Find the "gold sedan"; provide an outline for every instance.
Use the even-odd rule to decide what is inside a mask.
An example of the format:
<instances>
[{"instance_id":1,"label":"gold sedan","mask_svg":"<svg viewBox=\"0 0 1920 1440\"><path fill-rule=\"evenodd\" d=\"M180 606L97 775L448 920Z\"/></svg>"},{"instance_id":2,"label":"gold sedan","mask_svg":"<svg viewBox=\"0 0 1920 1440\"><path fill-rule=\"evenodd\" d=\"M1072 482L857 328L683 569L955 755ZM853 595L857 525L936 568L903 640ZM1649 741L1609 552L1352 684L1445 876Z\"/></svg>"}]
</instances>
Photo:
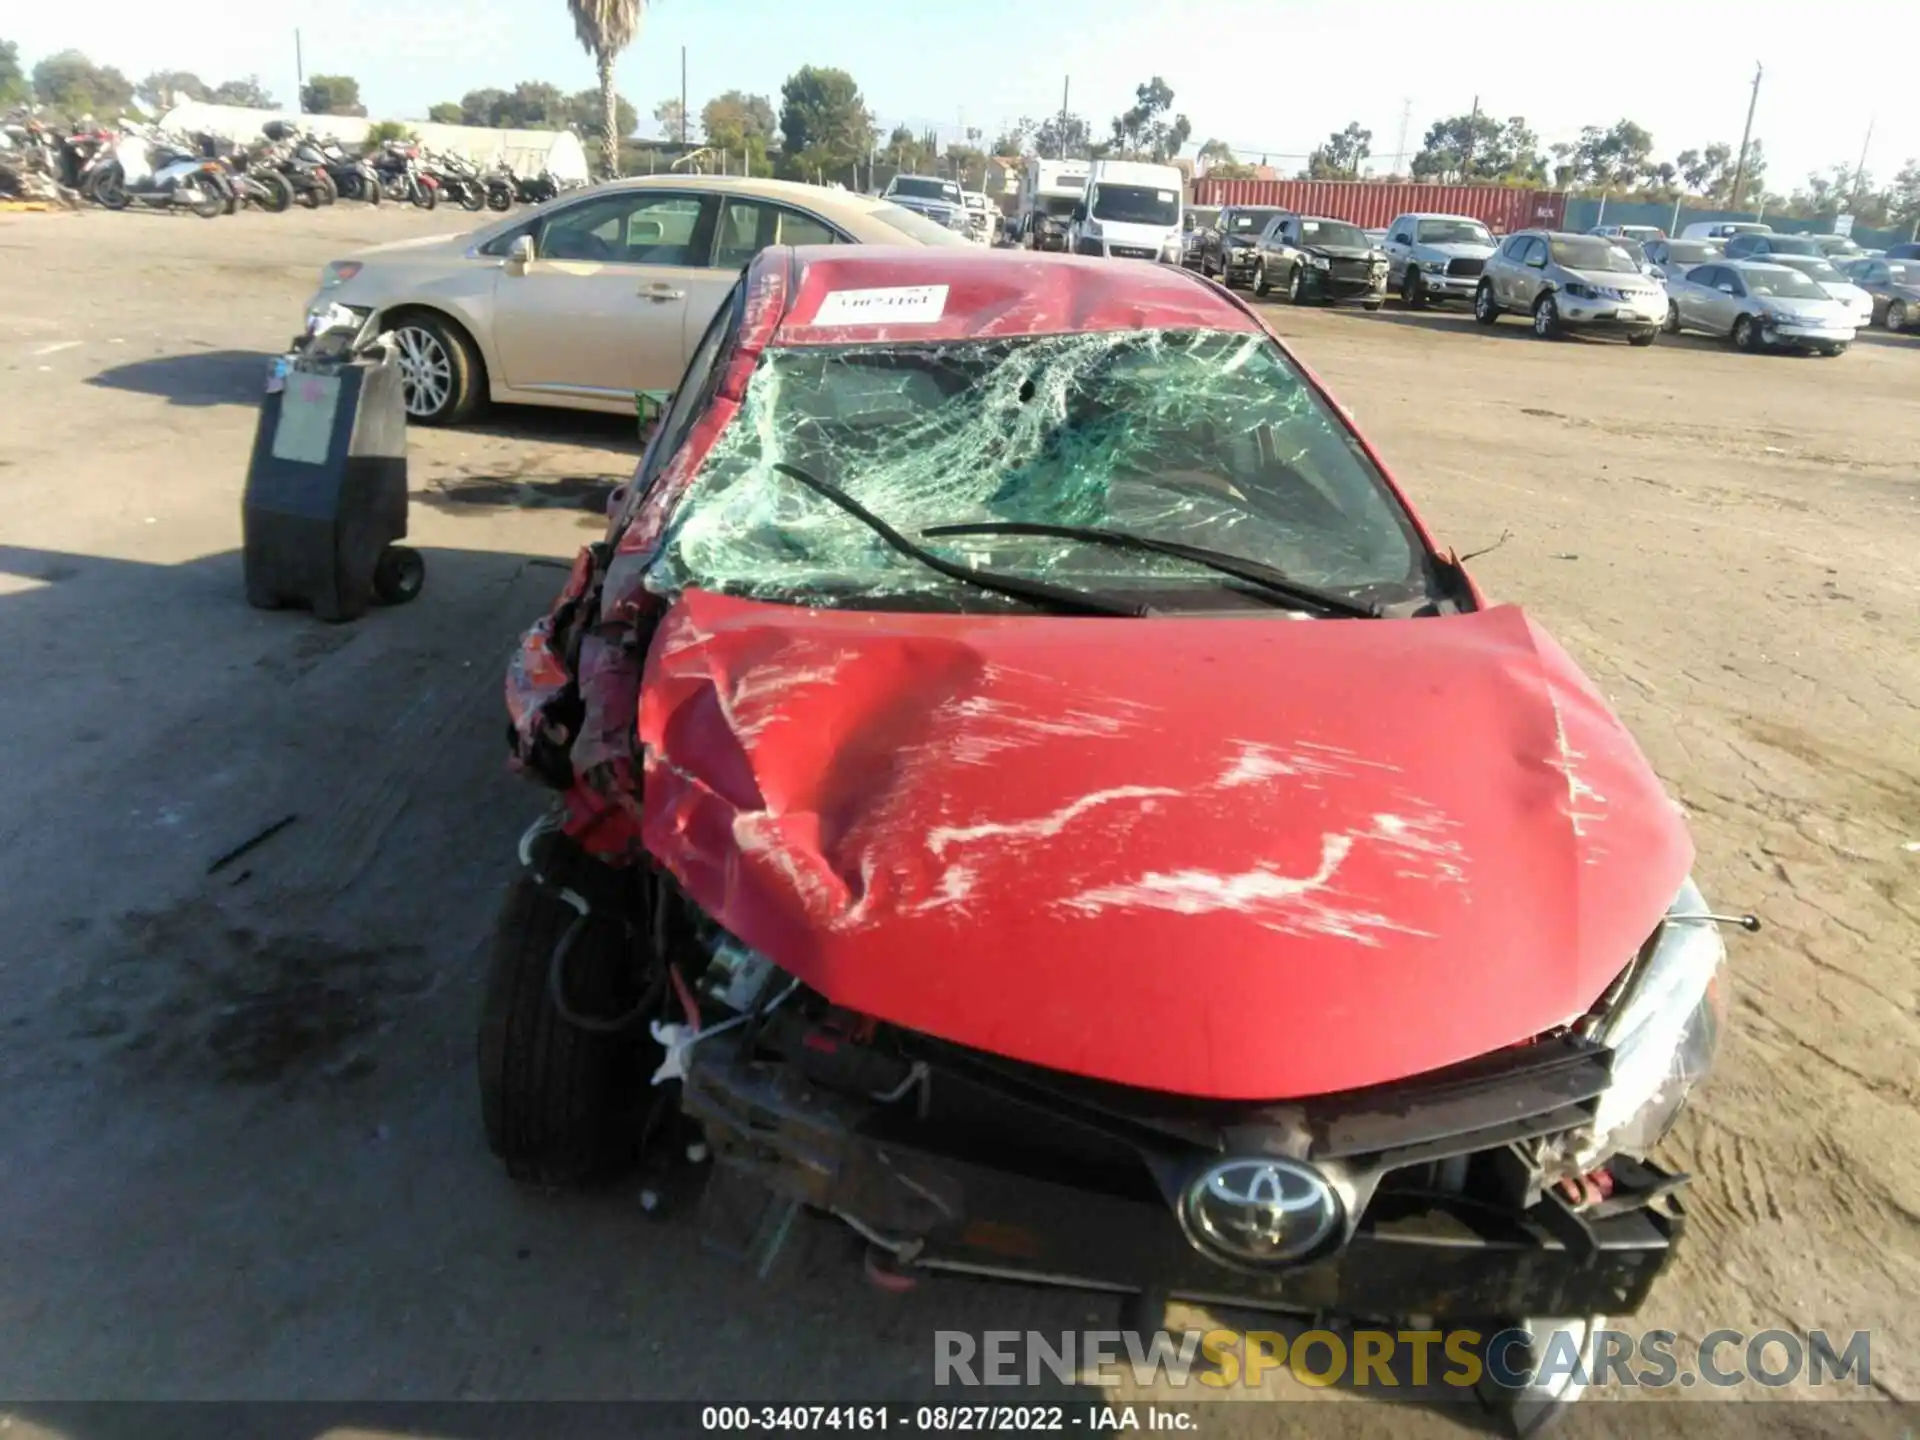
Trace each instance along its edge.
<instances>
[{"instance_id":1,"label":"gold sedan","mask_svg":"<svg viewBox=\"0 0 1920 1440\"><path fill-rule=\"evenodd\" d=\"M575 192L468 234L384 244L327 264L308 313L315 318L338 304L395 333L409 419L424 424L458 424L488 401L631 413L636 391L663 394L677 385L689 354L746 262L769 244L967 245L967 236L886 201L842 190L781 181L697 176L634 178Z\"/></svg>"}]
</instances>

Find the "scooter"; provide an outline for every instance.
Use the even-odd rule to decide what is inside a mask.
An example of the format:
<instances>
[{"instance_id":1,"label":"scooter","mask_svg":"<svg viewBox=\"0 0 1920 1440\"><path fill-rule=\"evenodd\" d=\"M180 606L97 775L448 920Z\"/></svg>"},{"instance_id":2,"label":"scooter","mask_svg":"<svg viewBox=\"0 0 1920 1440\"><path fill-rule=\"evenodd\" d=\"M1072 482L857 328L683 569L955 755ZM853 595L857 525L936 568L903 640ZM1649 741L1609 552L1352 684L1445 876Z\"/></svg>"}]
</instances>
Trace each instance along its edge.
<instances>
[{"instance_id":1,"label":"scooter","mask_svg":"<svg viewBox=\"0 0 1920 1440\"><path fill-rule=\"evenodd\" d=\"M135 205L156 208L186 208L202 218L213 219L226 211L228 202L223 166L170 139L131 127L111 146L112 158L99 165L91 176L89 194L107 210L123 210Z\"/></svg>"},{"instance_id":2,"label":"scooter","mask_svg":"<svg viewBox=\"0 0 1920 1440\"><path fill-rule=\"evenodd\" d=\"M429 152L426 157L428 174L439 182L440 193L449 201L458 203L469 212L483 210L487 204L486 189L476 168L463 157L445 152Z\"/></svg>"}]
</instances>

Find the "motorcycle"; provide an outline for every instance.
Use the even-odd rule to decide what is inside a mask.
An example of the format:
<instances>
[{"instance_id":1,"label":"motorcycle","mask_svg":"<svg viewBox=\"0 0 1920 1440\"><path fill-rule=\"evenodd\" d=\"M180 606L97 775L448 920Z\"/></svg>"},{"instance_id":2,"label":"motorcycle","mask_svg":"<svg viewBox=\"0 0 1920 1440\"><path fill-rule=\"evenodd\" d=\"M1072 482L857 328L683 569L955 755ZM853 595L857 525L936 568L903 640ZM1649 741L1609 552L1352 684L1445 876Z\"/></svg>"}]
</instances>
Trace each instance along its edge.
<instances>
[{"instance_id":1,"label":"motorcycle","mask_svg":"<svg viewBox=\"0 0 1920 1440\"><path fill-rule=\"evenodd\" d=\"M351 156L337 141L330 139L320 140L309 137L316 152L323 162L340 198L349 201L363 201L377 206L384 198L377 173L364 156Z\"/></svg>"},{"instance_id":2,"label":"motorcycle","mask_svg":"<svg viewBox=\"0 0 1920 1440\"><path fill-rule=\"evenodd\" d=\"M283 121L275 120L264 125L261 132L267 143L255 160L277 170L288 180L299 203L310 209L335 203L339 193L325 159L312 136Z\"/></svg>"},{"instance_id":3,"label":"motorcycle","mask_svg":"<svg viewBox=\"0 0 1920 1440\"><path fill-rule=\"evenodd\" d=\"M202 156L217 162L222 166L221 182L227 198L226 213L234 213L245 205L270 213L282 213L291 207L294 196L291 182L279 171L263 166L255 166L245 148L228 139L201 131L193 137Z\"/></svg>"},{"instance_id":4,"label":"motorcycle","mask_svg":"<svg viewBox=\"0 0 1920 1440\"><path fill-rule=\"evenodd\" d=\"M0 197L30 200L54 200L67 205L76 204L77 197L61 180L61 137L30 110L23 108L12 113L0 126Z\"/></svg>"},{"instance_id":5,"label":"motorcycle","mask_svg":"<svg viewBox=\"0 0 1920 1440\"><path fill-rule=\"evenodd\" d=\"M502 160L497 162L479 177L484 188L487 206L494 211L506 211L514 204L516 196L515 182L512 172Z\"/></svg>"},{"instance_id":6,"label":"motorcycle","mask_svg":"<svg viewBox=\"0 0 1920 1440\"><path fill-rule=\"evenodd\" d=\"M439 182L440 193L448 200L458 203L469 212L482 210L487 204L486 188L476 168L463 157L445 152L427 152L425 170Z\"/></svg>"},{"instance_id":7,"label":"motorcycle","mask_svg":"<svg viewBox=\"0 0 1920 1440\"><path fill-rule=\"evenodd\" d=\"M419 147L411 142L387 141L372 162L387 198L399 201L410 201L420 208L432 210L439 201L439 183L436 177L426 172L419 163Z\"/></svg>"},{"instance_id":8,"label":"motorcycle","mask_svg":"<svg viewBox=\"0 0 1920 1440\"><path fill-rule=\"evenodd\" d=\"M123 210L135 205L153 208L185 207L204 219L216 218L227 210L229 197L222 164L199 155L193 147L155 130L132 125L104 152L111 155L90 173L87 194L108 210Z\"/></svg>"}]
</instances>

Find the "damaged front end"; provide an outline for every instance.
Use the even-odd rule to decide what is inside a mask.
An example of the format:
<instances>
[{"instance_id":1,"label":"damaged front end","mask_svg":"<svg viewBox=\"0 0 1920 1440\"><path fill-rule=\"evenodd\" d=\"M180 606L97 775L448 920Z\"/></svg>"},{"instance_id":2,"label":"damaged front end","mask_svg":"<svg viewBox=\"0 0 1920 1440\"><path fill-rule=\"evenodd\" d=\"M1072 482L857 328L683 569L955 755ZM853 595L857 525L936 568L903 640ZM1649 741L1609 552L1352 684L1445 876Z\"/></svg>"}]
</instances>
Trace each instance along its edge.
<instances>
[{"instance_id":1,"label":"damaged front end","mask_svg":"<svg viewBox=\"0 0 1920 1440\"><path fill-rule=\"evenodd\" d=\"M1675 1177L1642 1158L1587 1153L1618 1097L1617 1052L1574 1027L1469 1063L1388 1085L1276 1104L1204 1101L1096 1082L1006 1060L885 1025L828 1004L802 986L765 1015L739 990L740 950L732 946L706 985L731 990L753 1017L686 1053L682 1111L701 1125L717 1166L704 1205L709 1240L764 1269L799 1207L835 1216L866 1239L893 1275L948 1271L1095 1290L1361 1317L1632 1314L1665 1266L1683 1224ZM781 996L793 983L757 959L763 992ZM1669 1086L1646 1103L1670 1121Z\"/></svg>"}]
</instances>

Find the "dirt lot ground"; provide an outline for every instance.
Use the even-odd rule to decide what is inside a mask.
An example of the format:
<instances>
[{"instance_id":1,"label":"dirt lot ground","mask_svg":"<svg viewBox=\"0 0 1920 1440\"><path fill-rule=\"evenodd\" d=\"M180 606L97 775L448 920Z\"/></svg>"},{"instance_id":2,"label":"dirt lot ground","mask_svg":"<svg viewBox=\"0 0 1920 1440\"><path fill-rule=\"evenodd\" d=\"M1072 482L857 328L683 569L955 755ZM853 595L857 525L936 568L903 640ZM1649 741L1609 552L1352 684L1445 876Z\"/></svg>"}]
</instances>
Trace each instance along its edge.
<instances>
[{"instance_id":1,"label":"dirt lot ground","mask_svg":"<svg viewBox=\"0 0 1920 1440\"><path fill-rule=\"evenodd\" d=\"M446 217L342 208L217 222L101 214L0 217L0 727L0 1329L0 1396L27 1398L885 1397L925 1393L935 1330L1109 1324L1106 1302L948 1282L892 1299L871 1292L833 1235L810 1234L804 1262L764 1286L698 1250L684 1221L643 1222L630 1192L575 1200L513 1189L484 1152L468 1062L482 946L516 835L539 799L503 771L499 677L505 647L561 581L554 567L597 528L578 503L631 468L629 425L511 413L471 432L415 432L413 524L431 571L421 602L344 628L247 609L240 593L238 507L264 358L293 331L320 262L358 243L451 227ZM1887 1396L1920 1398L1920 1013L1920 343L1867 335L1842 359L1746 358L1702 341L1544 346L1516 322L1486 333L1462 315L1336 314L1273 309L1275 322L1351 407L1445 540L1468 552L1512 536L1473 567L1498 597L1527 604L1596 676L1692 818L1703 885L1720 906L1765 916L1765 934L1734 939L1734 1023L1715 1078L1669 1148L1696 1175L1691 1240L1643 1319L1696 1338L1715 1328L1873 1329L1873 1380ZM1459 1433L1428 1410L1347 1405L1355 1432ZM241 861L209 876L214 857L288 814L294 823ZM1207 1433L1270 1430L1250 1412Z\"/></svg>"}]
</instances>

